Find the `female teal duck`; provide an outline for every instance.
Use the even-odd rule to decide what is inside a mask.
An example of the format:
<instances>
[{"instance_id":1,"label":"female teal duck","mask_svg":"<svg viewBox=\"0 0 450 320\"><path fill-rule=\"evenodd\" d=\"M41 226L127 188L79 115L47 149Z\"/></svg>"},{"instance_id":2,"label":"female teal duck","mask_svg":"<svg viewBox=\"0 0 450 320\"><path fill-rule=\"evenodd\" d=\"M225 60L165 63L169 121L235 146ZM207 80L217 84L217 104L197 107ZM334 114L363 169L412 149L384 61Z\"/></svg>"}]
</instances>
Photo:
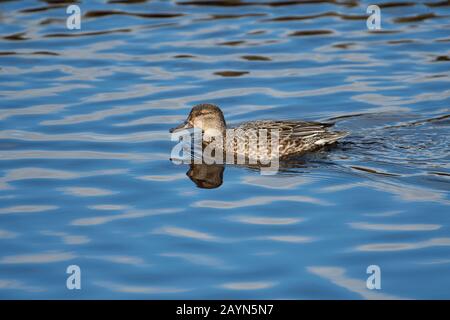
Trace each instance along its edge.
<instances>
[{"instance_id":1,"label":"female teal duck","mask_svg":"<svg viewBox=\"0 0 450 320\"><path fill-rule=\"evenodd\" d=\"M340 131L331 132L327 130L334 123L326 123L303 121L259 120L261 121L252 121L243 123L236 127L231 128L232 131L241 130L244 132L257 131L264 129L268 131L274 130L278 130L278 153L280 159L316 150L326 145L333 144L338 140L348 135L348 132ZM187 119L180 125L170 130L170 132L175 132L186 129L194 128L201 129L204 135L210 131L219 132L225 137L227 133L227 128L223 113L220 108L212 104L200 104L193 107ZM236 135L236 140L233 144L226 143L223 151L231 150L236 154L242 153L247 158L254 158L258 157L259 149L244 140L240 140L240 135ZM241 145L247 143L243 149Z\"/></svg>"}]
</instances>

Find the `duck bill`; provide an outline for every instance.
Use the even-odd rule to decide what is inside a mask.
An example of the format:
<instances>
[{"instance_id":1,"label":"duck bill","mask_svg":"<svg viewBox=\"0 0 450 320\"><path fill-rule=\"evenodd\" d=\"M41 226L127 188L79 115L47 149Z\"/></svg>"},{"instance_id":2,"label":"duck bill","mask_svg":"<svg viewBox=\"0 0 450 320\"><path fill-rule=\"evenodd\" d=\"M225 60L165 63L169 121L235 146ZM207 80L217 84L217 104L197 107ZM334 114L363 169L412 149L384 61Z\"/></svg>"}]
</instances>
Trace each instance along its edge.
<instances>
[{"instance_id":1,"label":"duck bill","mask_svg":"<svg viewBox=\"0 0 450 320\"><path fill-rule=\"evenodd\" d=\"M173 133L183 130L193 128L193 126L187 121L185 121L176 127L169 130L171 132L169 133Z\"/></svg>"}]
</instances>

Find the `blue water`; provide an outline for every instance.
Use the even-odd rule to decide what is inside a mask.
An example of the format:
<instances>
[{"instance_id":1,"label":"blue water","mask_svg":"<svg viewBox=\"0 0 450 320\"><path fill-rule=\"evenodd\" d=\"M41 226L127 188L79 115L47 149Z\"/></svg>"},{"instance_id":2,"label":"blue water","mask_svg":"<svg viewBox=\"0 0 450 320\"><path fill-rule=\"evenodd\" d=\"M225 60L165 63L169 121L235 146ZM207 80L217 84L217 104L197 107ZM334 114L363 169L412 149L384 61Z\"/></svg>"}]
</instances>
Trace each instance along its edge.
<instances>
[{"instance_id":1,"label":"blue water","mask_svg":"<svg viewBox=\"0 0 450 320\"><path fill-rule=\"evenodd\" d=\"M382 31L367 31L366 22L368 1L281 2L276 0L214 1L120 1L81 1L81 30L67 30L65 1L0 1L0 299L94 298L161 299L227 298L322 299L450 299L450 119L450 8L447 1L380 1ZM169 162L173 145L167 130L183 120L193 105L204 102L219 104L229 124L258 119L285 119L334 120L338 129L352 132L336 147L316 153L272 177L244 167L226 166L222 178L213 171L217 188L201 189L186 174L190 167ZM78 265L81 270L81 290L67 290L67 266ZM366 288L368 265L378 265L381 270L381 290Z\"/></svg>"}]
</instances>

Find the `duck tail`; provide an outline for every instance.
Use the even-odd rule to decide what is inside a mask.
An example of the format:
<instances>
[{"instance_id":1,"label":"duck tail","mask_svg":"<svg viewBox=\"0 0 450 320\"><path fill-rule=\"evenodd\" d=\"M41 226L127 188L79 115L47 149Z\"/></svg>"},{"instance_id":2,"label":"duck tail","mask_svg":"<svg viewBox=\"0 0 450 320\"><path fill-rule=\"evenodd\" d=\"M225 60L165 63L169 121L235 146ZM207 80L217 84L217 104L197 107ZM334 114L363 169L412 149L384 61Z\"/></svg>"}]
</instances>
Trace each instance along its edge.
<instances>
[{"instance_id":1,"label":"duck tail","mask_svg":"<svg viewBox=\"0 0 450 320\"><path fill-rule=\"evenodd\" d=\"M337 122L320 122L320 124L324 127L328 127L326 128L334 126L336 123Z\"/></svg>"},{"instance_id":2,"label":"duck tail","mask_svg":"<svg viewBox=\"0 0 450 320\"><path fill-rule=\"evenodd\" d=\"M347 137L345 136L349 135L349 132L345 131L336 131L332 132L328 132L318 140L314 142L315 145L322 146L329 144L331 144L342 138Z\"/></svg>"}]
</instances>

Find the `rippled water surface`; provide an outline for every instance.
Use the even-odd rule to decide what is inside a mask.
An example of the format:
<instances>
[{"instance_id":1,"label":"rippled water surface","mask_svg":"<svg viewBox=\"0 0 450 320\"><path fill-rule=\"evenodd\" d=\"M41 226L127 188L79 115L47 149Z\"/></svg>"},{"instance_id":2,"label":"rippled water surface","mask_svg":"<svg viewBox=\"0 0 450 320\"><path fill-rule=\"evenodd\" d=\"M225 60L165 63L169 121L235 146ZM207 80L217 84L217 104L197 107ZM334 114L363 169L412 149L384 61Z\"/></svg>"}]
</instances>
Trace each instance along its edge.
<instances>
[{"instance_id":1,"label":"rippled water surface","mask_svg":"<svg viewBox=\"0 0 450 320\"><path fill-rule=\"evenodd\" d=\"M450 9L448 1L381 1L382 31L367 31L366 7L373 2L352 0L332 1L225 0L199 1L79 1L82 13L81 30L67 30L65 1L0 1L0 298L280 298L297 299L450 298L450 164L449 160L450 92ZM167 130L183 120L192 106L203 101L221 105L229 125L256 119L335 120L337 129L352 132L338 146L304 158L273 177L243 167L191 168L168 161L173 144ZM82 290L69 291L66 287L66 266L77 264L82 270ZM382 273L382 290L366 289L366 267L378 264ZM194 183L207 177L218 188L204 189Z\"/></svg>"}]
</instances>

